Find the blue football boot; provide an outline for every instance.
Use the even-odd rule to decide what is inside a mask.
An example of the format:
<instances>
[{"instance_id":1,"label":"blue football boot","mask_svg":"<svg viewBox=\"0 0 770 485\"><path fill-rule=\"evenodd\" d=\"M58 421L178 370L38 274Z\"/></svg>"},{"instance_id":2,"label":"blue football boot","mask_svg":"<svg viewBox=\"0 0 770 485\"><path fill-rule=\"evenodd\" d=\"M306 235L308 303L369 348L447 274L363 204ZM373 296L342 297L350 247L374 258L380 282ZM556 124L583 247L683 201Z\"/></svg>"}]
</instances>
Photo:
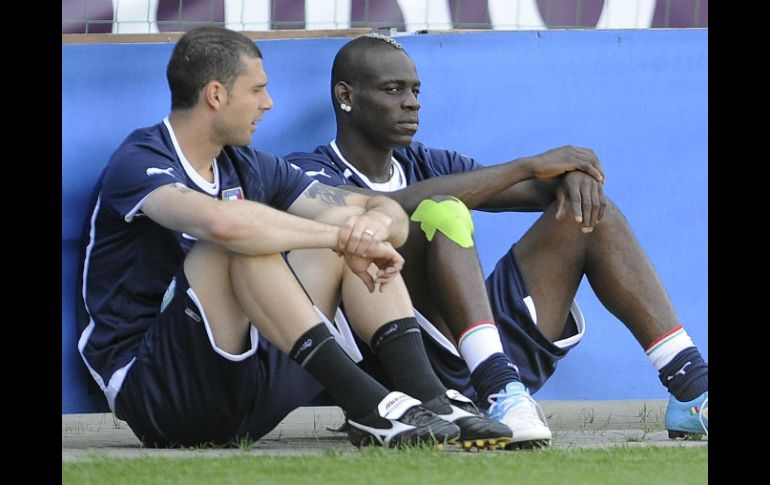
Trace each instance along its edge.
<instances>
[{"instance_id":1,"label":"blue football boot","mask_svg":"<svg viewBox=\"0 0 770 485\"><path fill-rule=\"evenodd\" d=\"M665 426L668 431L668 435L670 439L682 438L686 440L700 440L703 434L708 435L708 391L707 391L690 401L684 402L679 401L671 394L665 416Z\"/></svg>"}]
</instances>

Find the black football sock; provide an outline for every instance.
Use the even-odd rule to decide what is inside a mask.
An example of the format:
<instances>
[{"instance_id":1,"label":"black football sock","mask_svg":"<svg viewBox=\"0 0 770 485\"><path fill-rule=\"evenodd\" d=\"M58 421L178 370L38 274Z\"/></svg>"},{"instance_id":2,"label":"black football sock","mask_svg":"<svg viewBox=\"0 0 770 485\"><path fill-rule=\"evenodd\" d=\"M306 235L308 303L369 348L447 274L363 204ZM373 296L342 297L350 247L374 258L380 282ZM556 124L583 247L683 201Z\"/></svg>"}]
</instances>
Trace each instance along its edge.
<instances>
[{"instance_id":1,"label":"black football sock","mask_svg":"<svg viewBox=\"0 0 770 485\"><path fill-rule=\"evenodd\" d=\"M355 364L345 353L323 323L319 323L303 334L295 343L290 351L289 356L303 367L320 382L324 385L334 401L353 419L362 417L370 413L388 393L389 391L359 368Z\"/></svg>"},{"instance_id":2,"label":"black football sock","mask_svg":"<svg viewBox=\"0 0 770 485\"><path fill-rule=\"evenodd\" d=\"M414 317L409 317L392 321L382 326L374 333L370 345L374 353L384 366L388 375L394 384L394 388L422 401L427 401L445 392L446 388L435 374L427 356L418 324Z\"/></svg>"}]
</instances>

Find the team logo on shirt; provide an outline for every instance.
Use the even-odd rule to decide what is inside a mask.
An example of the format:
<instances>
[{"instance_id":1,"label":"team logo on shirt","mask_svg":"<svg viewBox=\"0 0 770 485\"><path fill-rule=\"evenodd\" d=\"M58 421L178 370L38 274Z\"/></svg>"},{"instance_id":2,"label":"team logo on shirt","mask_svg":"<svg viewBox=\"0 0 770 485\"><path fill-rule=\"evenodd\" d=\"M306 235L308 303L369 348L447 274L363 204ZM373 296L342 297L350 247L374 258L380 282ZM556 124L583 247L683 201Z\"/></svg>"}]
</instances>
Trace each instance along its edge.
<instances>
[{"instance_id":1,"label":"team logo on shirt","mask_svg":"<svg viewBox=\"0 0 770 485\"><path fill-rule=\"evenodd\" d=\"M171 282L166 291L163 297L161 305L160 312L163 312L171 302L173 299L175 294L175 290L176 282L174 277Z\"/></svg>"},{"instance_id":2,"label":"team logo on shirt","mask_svg":"<svg viewBox=\"0 0 770 485\"><path fill-rule=\"evenodd\" d=\"M242 189L240 186L235 188L223 190L222 193L222 200L226 200L230 201L237 200L243 200L244 198Z\"/></svg>"}]
</instances>

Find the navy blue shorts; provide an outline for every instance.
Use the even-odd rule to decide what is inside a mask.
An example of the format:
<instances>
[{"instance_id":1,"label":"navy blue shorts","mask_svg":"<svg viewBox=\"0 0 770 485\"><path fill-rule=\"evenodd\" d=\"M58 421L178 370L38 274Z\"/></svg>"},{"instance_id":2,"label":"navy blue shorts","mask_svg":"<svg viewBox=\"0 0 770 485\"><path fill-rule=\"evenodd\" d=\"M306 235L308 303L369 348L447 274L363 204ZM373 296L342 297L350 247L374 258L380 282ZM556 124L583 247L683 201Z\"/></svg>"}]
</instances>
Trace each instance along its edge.
<instances>
[{"instance_id":1,"label":"navy blue shorts","mask_svg":"<svg viewBox=\"0 0 770 485\"><path fill-rule=\"evenodd\" d=\"M548 340L539 330L533 318L535 314L534 304L525 283L512 248L499 261L486 281L487 290L492 310L500 335L504 351L518 367L523 382L532 394L540 389L555 370L557 362L582 339L585 327L582 314L574 301L561 338L554 343ZM439 333L437 329L417 312L427 354L435 372L446 387L457 390L486 408L487 403L478 403L478 398L470 380L470 371L452 343ZM359 341L364 359L360 366L383 383L388 383L381 366L365 345Z\"/></svg>"},{"instance_id":2,"label":"navy blue shorts","mask_svg":"<svg viewBox=\"0 0 770 485\"><path fill-rule=\"evenodd\" d=\"M136 355L116 398L115 413L118 418L123 419L146 446L193 446L203 444L223 445L236 443L242 439L256 440L273 429L289 412L308 403L322 391L322 385L295 362L263 338L252 328L250 349L242 354L230 355L215 346L203 311L181 268L176 275L171 302L166 302L154 325L144 335Z\"/></svg>"},{"instance_id":3,"label":"navy blue shorts","mask_svg":"<svg viewBox=\"0 0 770 485\"><path fill-rule=\"evenodd\" d=\"M499 330L504 351L518 367L523 382L533 394L540 389L555 370L558 362L581 340L585 329L585 324L582 313L574 300L561 336L556 342L552 342L541 333L534 320L535 308L514 254L514 245L500 260L485 282L495 320Z\"/></svg>"}]
</instances>

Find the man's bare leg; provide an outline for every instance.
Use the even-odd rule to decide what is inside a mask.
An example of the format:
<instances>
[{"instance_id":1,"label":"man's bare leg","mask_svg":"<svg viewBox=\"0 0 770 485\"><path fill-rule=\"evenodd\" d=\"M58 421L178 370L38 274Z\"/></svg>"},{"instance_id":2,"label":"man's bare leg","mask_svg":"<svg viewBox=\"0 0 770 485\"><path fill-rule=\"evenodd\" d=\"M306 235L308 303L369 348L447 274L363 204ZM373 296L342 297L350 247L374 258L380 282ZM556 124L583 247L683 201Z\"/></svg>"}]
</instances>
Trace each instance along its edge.
<instances>
[{"instance_id":1,"label":"man's bare leg","mask_svg":"<svg viewBox=\"0 0 770 485\"><path fill-rule=\"evenodd\" d=\"M484 417L469 400L455 391L448 391L434 372L424 348L421 334L406 287L399 276L371 294L358 277L344 264L342 268L341 293L345 308L345 315L356 332L371 348L389 381L393 383L394 389L402 391L423 401L423 406L459 426L464 447L491 448L502 446L510 440L511 432L509 428ZM335 301L337 293L319 284L318 273L338 274L335 268L341 260L334 255L311 250L293 251L288 258L295 272L325 315L333 315L337 307L330 307ZM371 266L372 275L377 267Z\"/></svg>"},{"instance_id":2,"label":"man's bare leg","mask_svg":"<svg viewBox=\"0 0 770 485\"><path fill-rule=\"evenodd\" d=\"M707 424L692 421L687 414L689 408L699 409L708 399L708 367L676 316L668 294L621 212L609 202L604 217L591 233L582 234L580 226L567 217L558 222L555 218L556 205L552 204L516 245L514 252L536 307L538 328L553 342L562 334L568 311L584 273L601 303L627 327L646 352L662 383L672 395L666 418L666 426L674 437L682 433L707 431Z\"/></svg>"},{"instance_id":3,"label":"man's bare leg","mask_svg":"<svg viewBox=\"0 0 770 485\"><path fill-rule=\"evenodd\" d=\"M397 389L423 400L431 399L446 390L433 371L425 353L419 329L408 293L401 277L397 277L386 286L370 293L358 277L351 272L343 260L330 251L313 250L291 251L289 260L295 273L316 304L329 319L333 319L340 294L345 306L345 315L356 332L372 349L385 366L388 376L394 383ZM321 274L342 275L338 285L324 284ZM397 341L397 345L388 345Z\"/></svg>"},{"instance_id":4,"label":"man's bare leg","mask_svg":"<svg viewBox=\"0 0 770 485\"><path fill-rule=\"evenodd\" d=\"M508 448L547 446L552 436L543 414L521 383L518 368L509 355L505 354L490 304L475 247L463 248L438 231L429 243L418 227L412 227L404 256L407 262L403 271L411 292L414 287L423 288L417 308L425 315L457 346L470 371L470 378L477 395L477 402L484 407L491 405L488 414L513 429L513 439ZM430 293L423 290L431 287Z\"/></svg>"},{"instance_id":5,"label":"man's bare leg","mask_svg":"<svg viewBox=\"0 0 770 485\"><path fill-rule=\"evenodd\" d=\"M334 400L354 419L371 413L388 393L387 389L363 372L347 357L320 320L307 297L280 255L248 256L231 253L214 244L198 241L185 260L185 274L205 310L216 345L229 353L242 353L250 344L248 337L252 323L273 344L296 361L324 385Z\"/></svg>"},{"instance_id":6,"label":"man's bare leg","mask_svg":"<svg viewBox=\"0 0 770 485\"><path fill-rule=\"evenodd\" d=\"M669 298L657 274L639 245L625 218L613 204L609 203L604 217L591 233L583 234L579 225L566 216L560 222L554 218L556 207L553 203L515 246L514 252L536 307L538 328L552 341L558 339L562 332L566 318L579 284L584 273L598 298L607 309L627 326L644 348L661 335L677 327L679 323Z\"/></svg>"}]
</instances>

